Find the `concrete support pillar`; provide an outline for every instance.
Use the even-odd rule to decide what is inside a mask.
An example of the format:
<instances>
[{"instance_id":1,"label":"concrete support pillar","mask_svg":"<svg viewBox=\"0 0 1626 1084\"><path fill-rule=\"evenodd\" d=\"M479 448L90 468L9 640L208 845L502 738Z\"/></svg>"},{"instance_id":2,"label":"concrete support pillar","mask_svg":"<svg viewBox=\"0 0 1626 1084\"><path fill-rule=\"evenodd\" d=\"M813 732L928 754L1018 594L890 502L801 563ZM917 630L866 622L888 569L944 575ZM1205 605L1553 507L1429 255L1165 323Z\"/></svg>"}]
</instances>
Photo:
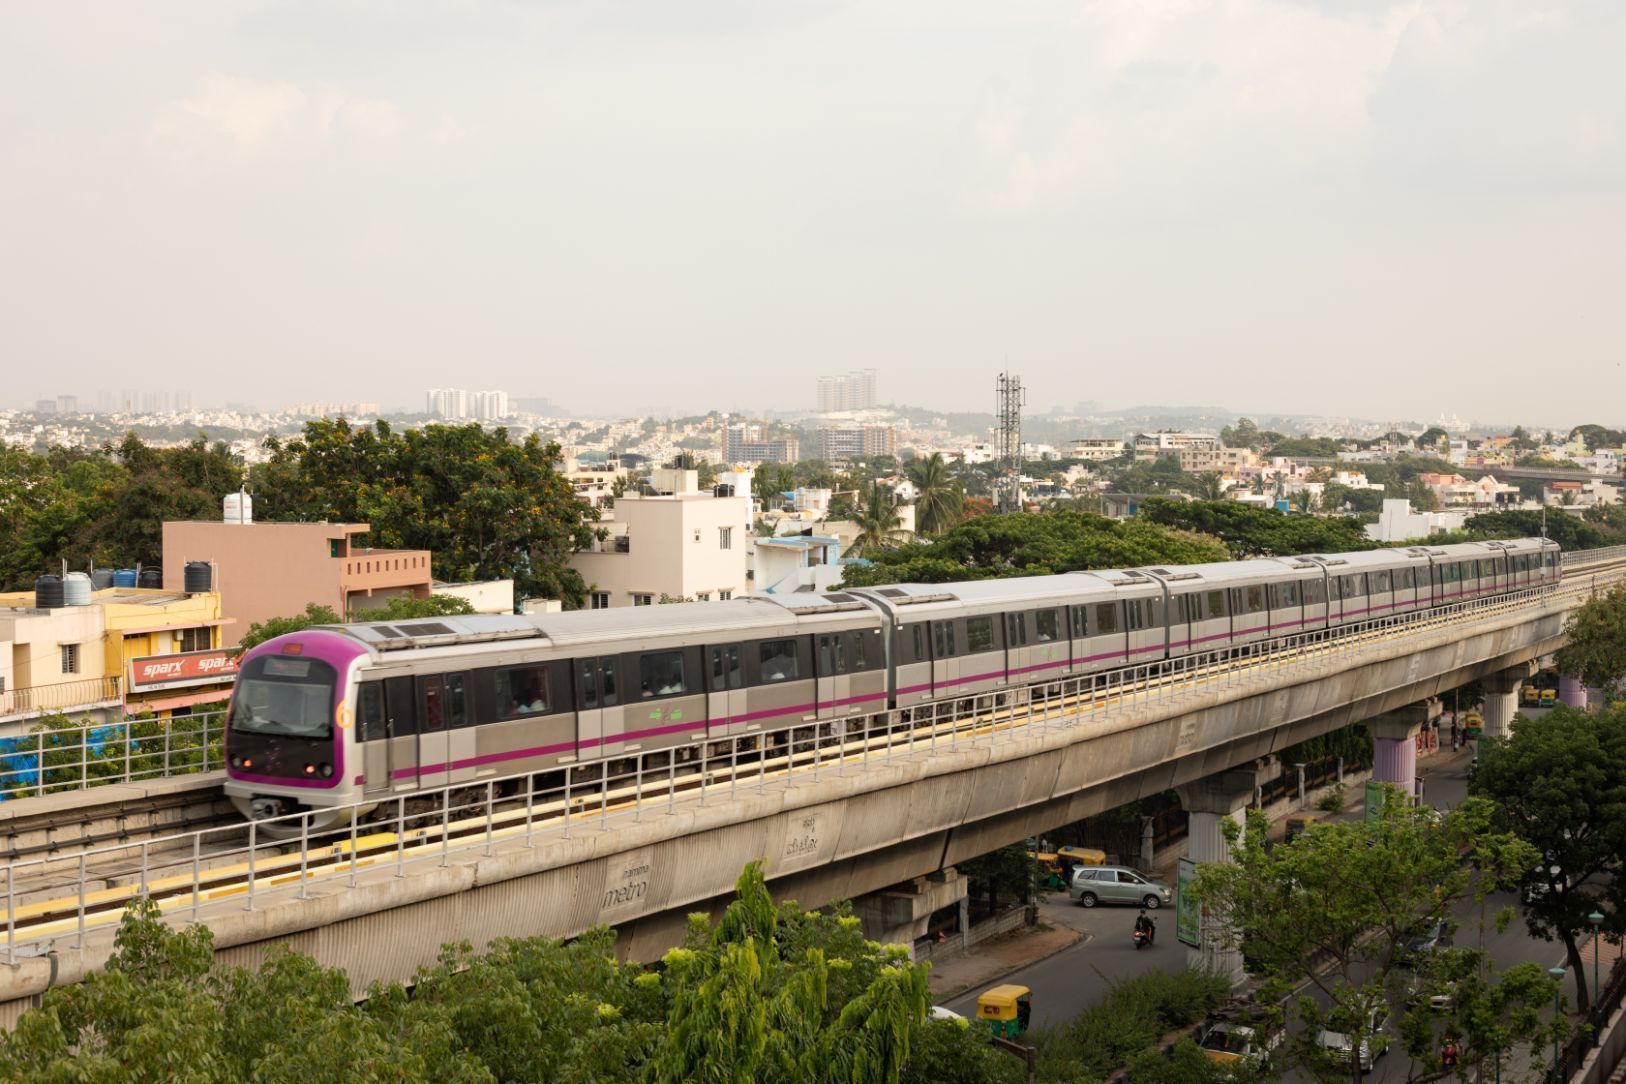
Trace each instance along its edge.
<instances>
[{"instance_id":1,"label":"concrete support pillar","mask_svg":"<svg viewBox=\"0 0 1626 1084\"><path fill-rule=\"evenodd\" d=\"M1415 798L1417 794L1416 775L1416 738L1423 726L1441 712L1440 701L1431 699L1388 712L1371 720L1367 724L1374 738L1374 765L1372 779L1393 784L1408 796Z\"/></svg>"},{"instance_id":2,"label":"concrete support pillar","mask_svg":"<svg viewBox=\"0 0 1626 1084\"><path fill-rule=\"evenodd\" d=\"M1567 706L1579 709L1585 709L1587 702L1587 690L1581 678L1577 675L1560 675L1558 692L1560 701Z\"/></svg>"},{"instance_id":3,"label":"concrete support pillar","mask_svg":"<svg viewBox=\"0 0 1626 1084\"><path fill-rule=\"evenodd\" d=\"M938 872L853 900L853 913L860 919L865 936L880 943L897 943L909 947L912 958L914 941L927 933L932 914L953 905L958 905L963 938L969 930L967 894L968 882L953 866Z\"/></svg>"},{"instance_id":4,"label":"concrete support pillar","mask_svg":"<svg viewBox=\"0 0 1626 1084\"><path fill-rule=\"evenodd\" d=\"M1230 861L1230 845L1225 833L1225 821L1230 820L1243 826L1247 806L1254 798L1260 786L1280 772L1280 765L1262 764L1258 766L1228 771L1176 788L1183 806L1188 812L1188 857L1198 864ZM1204 909L1200 919L1199 948L1188 948L1188 967L1207 969L1230 978L1234 986L1245 980L1240 948L1228 946L1229 932Z\"/></svg>"},{"instance_id":5,"label":"concrete support pillar","mask_svg":"<svg viewBox=\"0 0 1626 1084\"><path fill-rule=\"evenodd\" d=\"M1484 677L1481 682L1485 690L1484 738L1505 738L1509 735L1512 720L1518 709L1518 690L1529 677L1531 670L1530 664L1524 664Z\"/></svg>"}]
</instances>

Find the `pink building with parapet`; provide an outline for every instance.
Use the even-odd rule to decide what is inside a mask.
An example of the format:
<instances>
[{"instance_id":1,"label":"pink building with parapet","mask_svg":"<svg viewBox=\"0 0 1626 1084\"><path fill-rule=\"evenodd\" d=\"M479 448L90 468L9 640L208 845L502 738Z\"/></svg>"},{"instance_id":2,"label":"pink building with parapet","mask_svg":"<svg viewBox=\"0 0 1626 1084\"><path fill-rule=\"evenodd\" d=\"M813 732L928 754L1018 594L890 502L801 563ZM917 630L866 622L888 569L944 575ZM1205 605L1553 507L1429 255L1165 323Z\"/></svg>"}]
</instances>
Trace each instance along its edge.
<instances>
[{"instance_id":1,"label":"pink building with parapet","mask_svg":"<svg viewBox=\"0 0 1626 1084\"><path fill-rule=\"evenodd\" d=\"M181 584L187 562L206 561L215 567L214 585L221 598L221 615L233 622L222 627L222 646L234 646L252 623L301 614L310 603L332 607L342 618L360 609L382 608L393 596L428 597L431 592L431 551L421 550L385 550L356 546L355 539L371 530L367 523L256 523L173 521L162 524L164 583Z\"/></svg>"}]
</instances>

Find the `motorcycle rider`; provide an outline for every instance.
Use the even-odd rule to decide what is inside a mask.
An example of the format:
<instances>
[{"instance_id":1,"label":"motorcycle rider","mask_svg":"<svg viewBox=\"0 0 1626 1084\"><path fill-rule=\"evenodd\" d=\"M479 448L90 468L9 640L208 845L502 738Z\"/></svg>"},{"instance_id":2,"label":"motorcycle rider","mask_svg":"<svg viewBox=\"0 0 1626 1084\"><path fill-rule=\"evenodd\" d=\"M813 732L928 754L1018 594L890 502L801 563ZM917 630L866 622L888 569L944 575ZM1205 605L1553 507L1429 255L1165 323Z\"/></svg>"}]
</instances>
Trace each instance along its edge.
<instances>
[{"instance_id":1,"label":"motorcycle rider","mask_svg":"<svg viewBox=\"0 0 1626 1084\"><path fill-rule=\"evenodd\" d=\"M1134 929L1137 934L1144 934L1146 940L1149 945L1155 941L1155 923L1143 908L1139 912L1135 921Z\"/></svg>"}]
</instances>

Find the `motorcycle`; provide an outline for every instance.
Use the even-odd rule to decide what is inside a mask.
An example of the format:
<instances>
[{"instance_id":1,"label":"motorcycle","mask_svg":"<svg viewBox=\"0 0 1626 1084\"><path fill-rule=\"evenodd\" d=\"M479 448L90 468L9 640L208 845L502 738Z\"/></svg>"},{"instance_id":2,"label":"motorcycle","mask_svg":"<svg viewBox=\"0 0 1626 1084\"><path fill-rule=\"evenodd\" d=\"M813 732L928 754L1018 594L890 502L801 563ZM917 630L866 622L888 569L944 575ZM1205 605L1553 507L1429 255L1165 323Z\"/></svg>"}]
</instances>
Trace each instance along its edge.
<instances>
[{"instance_id":1,"label":"motorcycle","mask_svg":"<svg viewBox=\"0 0 1626 1084\"><path fill-rule=\"evenodd\" d=\"M1133 932L1134 943L1137 951L1142 948L1152 943L1152 933L1151 929L1136 928Z\"/></svg>"}]
</instances>

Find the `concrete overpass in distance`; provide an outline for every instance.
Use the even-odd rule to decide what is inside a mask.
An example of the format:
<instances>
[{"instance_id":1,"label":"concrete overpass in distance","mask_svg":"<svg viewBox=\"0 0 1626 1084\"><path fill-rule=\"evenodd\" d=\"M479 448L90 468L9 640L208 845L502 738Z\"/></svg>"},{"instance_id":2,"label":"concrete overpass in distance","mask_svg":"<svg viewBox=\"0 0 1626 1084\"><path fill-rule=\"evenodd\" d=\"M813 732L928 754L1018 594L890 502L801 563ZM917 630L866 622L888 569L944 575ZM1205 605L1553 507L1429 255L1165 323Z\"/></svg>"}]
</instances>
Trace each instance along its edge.
<instances>
[{"instance_id":1,"label":"concrete overpass in distance","mask_svg":"<svg viewBox=\"0 0 1626 1084\"><path fill-rule=\"evenodd\" d=\"M1414 729L1403 710L1472 679L1489 678L1492 730L1511 717L1519 674L1562 644L1565 616L1593 591L1626 577L1626 553L1601 552L1568 561L1559 587L1268 644L1236 659L1192 658L1170 668L1064 680L1044 688L1053 695L935 720L871 728L816 745L804 725L791 763L710 760L702 776L640 762L639 777L485 806L411 821L405 834L370 826L273 846L260 836L253 850L200 863L143 861L143 872L34 885L12 908L4 950L12 966L0 970L0 1022L11 1023L34 996L106 963L120 901L145 886L175 921L208 923L222 961L250 965L270 943L285 942L329 966L345 967L358 993L375 980L405 980L434 961L443 942L542 935L568 938L600 923L618 928L627 955L650 961L681 940L687 913L720 908L746 862L762 860L773 893L813 906L915 883L930 911L933 874L1000 846L1176 787L1212 825L1252 796L1224 793L1245 770L1289 746L1349 724L1401 711L1378 727L1380 773L1406 784ZM1193 856L1206 849L1193 824Z\"/></svg>"}]
</instances>

